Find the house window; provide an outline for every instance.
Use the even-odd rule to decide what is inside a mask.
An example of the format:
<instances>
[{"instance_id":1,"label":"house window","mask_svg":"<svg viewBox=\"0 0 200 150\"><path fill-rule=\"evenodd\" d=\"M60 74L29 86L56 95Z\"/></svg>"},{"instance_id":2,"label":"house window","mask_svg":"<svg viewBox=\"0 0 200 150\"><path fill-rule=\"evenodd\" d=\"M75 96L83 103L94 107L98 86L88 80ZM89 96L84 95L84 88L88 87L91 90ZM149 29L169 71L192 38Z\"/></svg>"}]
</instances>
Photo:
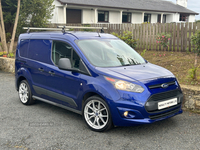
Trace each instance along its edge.
<instances>
[{"instance_id":1,"label":"house window","mask_svg":"<svg viewBox=\"0 0 200 150\"><path fill-rule=\"evenodd\" d=\"M150 22L151 24L151 14L144 14L144 22Z\"/></svg>"},{"instance_id":2,"label":"house window","mask_svg":"<svg viewBox=\"0 0 200 150\"><path fill-rule=\"evenodd\" d=\"M161 23L161 15L159 13L157 21L159 23ZM163 18L162 23L166 23L166 15L163 15Z\"/></svg>"},{"instance_id":3,"label":"house window","mask_svg":"<svg viewBox=\"0 0 200 150\"><path fill-rule=\"evenodd\" d=\"M108 22L109 16L109 12L107 11L98 11L98 22Z\"/></svg>"},{"instance_id":4,"label":"house window","mask_svg":"<svg viewBox=\"0 0 200 150\"><path fill-rule=\"evenodd\" d=\"M122 17L122 22L125 23L131 23L131 13L129 13L123 12Z\"/></svg>"},{"instance_id":5,"label":"house window","mask_svg":"<svg viewBox=\"0 0 200 150\"><path fill-rule=\"evenodd\" d=\"M179 21L183 21L188 22L189 15L185 14L180 14L180 18Z\"/></svg>"}]
</instances>

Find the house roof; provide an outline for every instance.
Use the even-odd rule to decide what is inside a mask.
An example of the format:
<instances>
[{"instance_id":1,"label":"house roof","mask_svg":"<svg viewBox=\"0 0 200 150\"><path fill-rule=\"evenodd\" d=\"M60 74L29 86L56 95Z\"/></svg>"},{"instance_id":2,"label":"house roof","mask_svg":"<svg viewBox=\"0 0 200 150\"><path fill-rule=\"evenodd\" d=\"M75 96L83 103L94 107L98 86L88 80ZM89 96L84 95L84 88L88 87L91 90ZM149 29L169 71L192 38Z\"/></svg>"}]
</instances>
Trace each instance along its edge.
<instances>
[{"instance_id":1,"label":"house roof","mask_svg":"<svg viewBox=\"0 0 200 150\"><path fill-rule=\"evenodd\" d=\"M190 14L194 14L198 15L199 14L195 12L179 5L173 3L173 2L161 0L57 0L61 3L64 4L73 5L77 5L99 7L115 8L122 9L138 10L145 11L163 12L184 13Z\"/></svg>"}]
</instances>

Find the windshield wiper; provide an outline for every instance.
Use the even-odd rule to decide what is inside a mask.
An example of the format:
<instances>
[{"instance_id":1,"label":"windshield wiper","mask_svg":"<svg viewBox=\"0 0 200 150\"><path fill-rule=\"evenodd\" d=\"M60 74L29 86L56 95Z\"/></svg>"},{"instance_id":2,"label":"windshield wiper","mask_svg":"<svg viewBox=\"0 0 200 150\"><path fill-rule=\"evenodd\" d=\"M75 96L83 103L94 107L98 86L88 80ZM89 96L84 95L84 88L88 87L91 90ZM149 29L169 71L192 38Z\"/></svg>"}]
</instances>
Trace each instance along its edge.
<instances>
[{"instance_id":1,"label":"windshield wiper","mask_svg":"<svg viewBox=\"0 0 200 150\"><path fill-rule=\"evenodd\" d=\"M123 64L125 65L121 65L124 66L131 66L136 64Z\"/></svg>"},{"instance_id":2,"label":"windshield wiper","mask_svg":"<svg viewBox=\"0 0 200 150\"><path fill-rule=\"evenodd\" d=\"M141 63L136 63L138 64L125 64L121 66L130 66L137 65L141 65Z\"/></svg>"}]
</instances>

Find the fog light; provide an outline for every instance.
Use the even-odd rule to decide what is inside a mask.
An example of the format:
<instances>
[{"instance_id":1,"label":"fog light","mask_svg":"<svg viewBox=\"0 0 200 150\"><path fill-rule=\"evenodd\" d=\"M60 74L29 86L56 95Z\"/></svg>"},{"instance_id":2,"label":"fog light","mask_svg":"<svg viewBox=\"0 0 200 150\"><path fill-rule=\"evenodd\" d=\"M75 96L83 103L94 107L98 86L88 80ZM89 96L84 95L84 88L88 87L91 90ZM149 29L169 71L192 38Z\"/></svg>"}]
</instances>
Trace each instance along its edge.
<instances>
[{"instance_id":1,"label":"fog light","mask_svg":"<svg viewBox=\"0 0 200 150\"><path fill-rule=\"evenodd\" d=\"M124 114L125 117L129 116L128 115L128 111L125 111Z\"/></svg>"}]
</instances>

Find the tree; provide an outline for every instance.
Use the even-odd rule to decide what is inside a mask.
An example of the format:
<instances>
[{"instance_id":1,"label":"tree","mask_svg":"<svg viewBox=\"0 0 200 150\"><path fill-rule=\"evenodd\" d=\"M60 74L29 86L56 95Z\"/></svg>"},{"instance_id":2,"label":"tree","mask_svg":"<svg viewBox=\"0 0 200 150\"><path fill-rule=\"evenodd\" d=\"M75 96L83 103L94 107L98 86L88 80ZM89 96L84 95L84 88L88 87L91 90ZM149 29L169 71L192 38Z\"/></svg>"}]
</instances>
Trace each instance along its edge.
<instances>
[{"instance_id":1,"label":"tree","mask_svg":"<svg viewBox=\"0 0 200 150\"><path fill-rule=\"evenodd\" d=\"M21 11L19 20L18 33L24 32L22 30L23 25L24 26L37 27L46 27L49 21L49 19L51 19L53 15L52 13L54 9L54 5L52 5L52 4L54 0L23 0L21 6Z\"/></svg>"},{"instance_id":2,"label":"tree","mask_svg":"<svg viewBox=\"0 0 200 150\"><path fill-rule=\"evenodd\" d=\"M9 32L10 32L11 34L12 30L15 20L16 13L17 9L17 5L18 1L16 0L3 0L2 3L2 7L4 20L6 33Z\"/></svg>"},{"instance_id":3,"label":"tree","mask_svg":"<svg viewBox=\"0 0 200 150\"><path fill-rule=\"evenodd\" d=\"M16 15L15 22L12 34L11 42L10 45L9 52L12 52L15 38L16 31L18 22L20 7L20 0L18 0L17 12Z\"/></svg>"},{"instance_id":4,"label":"tree","mask_svg":"<svg viewBox=\"0 0 200 150\"><path fill-rule=\"evenodd\" d=\"M0 20L1 18L0 28L1 32L0 30L1 37L1 41L3 46L4 52L5 50L7 54L8 52L8 50L6 42L5 30L4 23L3 14L2 9L1 0L0 1Z\"/></svg>"}]
</instances>

